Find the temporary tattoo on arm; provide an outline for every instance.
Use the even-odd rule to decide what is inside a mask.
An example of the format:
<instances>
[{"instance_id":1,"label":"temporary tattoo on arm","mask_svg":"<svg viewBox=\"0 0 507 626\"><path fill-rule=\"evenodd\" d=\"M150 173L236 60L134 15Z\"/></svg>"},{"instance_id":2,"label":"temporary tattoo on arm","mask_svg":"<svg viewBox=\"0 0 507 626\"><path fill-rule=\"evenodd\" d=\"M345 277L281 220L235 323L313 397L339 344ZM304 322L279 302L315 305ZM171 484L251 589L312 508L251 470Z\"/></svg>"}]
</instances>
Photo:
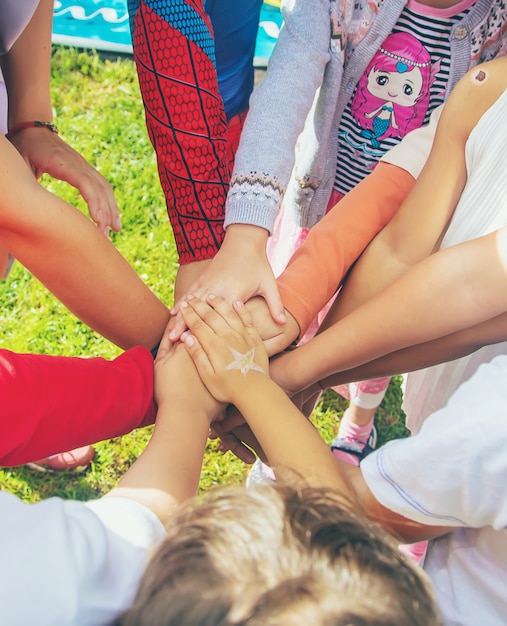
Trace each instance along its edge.
<instances>
[{"instance_id":1,"label":"temporary tattoo on arm","mask_svg":"<svg viewBox=\"0 0 507 626\"><path fill-rule=\"evenodd\" d=\"M254 371L265 372L262 368L256 364L254 360L255 352L255 348L253 348L247 352L243 354L230 347L230 350L235 360L226 366L225 370L232 370L236 369L240 371L245 377L248 371Z\"/></svg>"}]
</instances>

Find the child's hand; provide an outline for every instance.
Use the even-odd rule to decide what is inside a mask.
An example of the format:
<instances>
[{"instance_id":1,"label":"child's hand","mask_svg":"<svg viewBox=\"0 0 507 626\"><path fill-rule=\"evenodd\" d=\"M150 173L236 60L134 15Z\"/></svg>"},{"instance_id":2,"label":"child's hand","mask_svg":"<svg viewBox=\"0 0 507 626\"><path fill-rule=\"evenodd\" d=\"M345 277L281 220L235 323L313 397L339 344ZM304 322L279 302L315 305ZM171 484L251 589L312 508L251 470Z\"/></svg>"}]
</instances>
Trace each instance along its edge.
<instances>
[{"instance_id":1,"label":"child's hand","mask_svg":"<svg viewBox=\"0 0 507 626\"><path fill-rule=\"evenodd\" d=\"M66 182L78 189L88 206L91 218L104 233L108 237L110 229L118 232L122 228L118 206L110 183L90 164L58 135L54 133L44 131L28 129L11 139L13 144L24 159L38 180L45 172L55 178Z\"/></svg>"},{"instance_id":2,"label":"child's hand","mask_svg":"<svg viewBox=\"0 0 507 626\"><path fill-rule=\"evenodd\" d=\"M242 303L238 302L231 307L225 300L211 294L207 303L193 297L188 297L181 305L181 312L189 329L182 338L207 388L218 401L234 403L236 398L243 393L245 386L251 384L258 375L267 375L269 366L267 354L260 337L253 325L250 315Z\"/></svg>"},{"instance_id":3,"label":"child's hand","mask_svg":"<svg viewBox=\"0 0 507 626\"><path fill-rule=\"evenodd\" d=\"M182 343L175 344L171 352L155 363L154 395L159 409L157 417L158 422L162 416L173 414L176 409L192 419L199 415L206 415L209 423L218 418L225 408L210 393L201 379L192 360Z\"/></svg>"}]
</instances>

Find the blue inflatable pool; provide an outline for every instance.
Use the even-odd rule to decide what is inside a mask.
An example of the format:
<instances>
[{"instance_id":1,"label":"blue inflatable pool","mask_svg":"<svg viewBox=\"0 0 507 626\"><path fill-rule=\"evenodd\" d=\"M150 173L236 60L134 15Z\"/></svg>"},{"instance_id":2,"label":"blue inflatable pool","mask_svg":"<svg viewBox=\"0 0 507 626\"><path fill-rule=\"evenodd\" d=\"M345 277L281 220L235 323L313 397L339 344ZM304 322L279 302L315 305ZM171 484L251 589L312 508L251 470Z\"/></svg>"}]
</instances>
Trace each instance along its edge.
<instances>
[{"instance_id":1,"label":"blue inflatable pool","mask_svg":"<svg viewBox=\"0 0 507 626\"><path fill-rule=\"evenodd\" d=\"M57 44L128 54L132 54L132 48L127 7L127 0L55 0L54 7L53 32L53 42ZM265 67L275 44L282 21L279 8L266 2L261 9L260 20L255 53L254 63L256 67Z\"/></svg>"}]
</instances>

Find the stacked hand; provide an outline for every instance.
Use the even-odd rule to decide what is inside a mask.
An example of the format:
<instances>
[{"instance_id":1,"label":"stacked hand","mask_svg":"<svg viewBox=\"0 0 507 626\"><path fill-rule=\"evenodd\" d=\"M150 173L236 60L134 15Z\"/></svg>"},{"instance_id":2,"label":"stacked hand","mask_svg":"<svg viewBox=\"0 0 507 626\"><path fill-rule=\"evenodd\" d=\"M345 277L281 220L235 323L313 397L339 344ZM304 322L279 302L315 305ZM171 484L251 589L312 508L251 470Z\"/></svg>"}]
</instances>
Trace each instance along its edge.
<instances>
[{"instance_id":1,"label":"stacked hand","mask_svg":"<svg viewBox=\"0 0 507 626\"><path fill-rule=\"evenodd\" d=\"M242 303L236 302L232 307L221 298L210 294L206 302L190 296L181 305L182 315L189 330L183 334L182 338L191 356L204 383L212 395L219 401L234 404L243 391L252 381L253 377L267 375L269 364L267 354L260 337L254 326L250 315Z\"/></svg>"},{"instance_id":2,"label":"stacked hand","mask_svg":"<svg viewBox=\"0 0 507 626\"><path fill-rule=\"evenodd\" d=\"M183 344L176 344L171 351L164 358L156 360L155 367L155 399L159 409L167 408L166 414L171 415L174 411L174 407L177 407L191 419L197 415L206 415L209 423L220 417L225 407L210 394L200 377L193 362ZM165 412L161 411L159 415Z\"/></svg>"}]
</instances>

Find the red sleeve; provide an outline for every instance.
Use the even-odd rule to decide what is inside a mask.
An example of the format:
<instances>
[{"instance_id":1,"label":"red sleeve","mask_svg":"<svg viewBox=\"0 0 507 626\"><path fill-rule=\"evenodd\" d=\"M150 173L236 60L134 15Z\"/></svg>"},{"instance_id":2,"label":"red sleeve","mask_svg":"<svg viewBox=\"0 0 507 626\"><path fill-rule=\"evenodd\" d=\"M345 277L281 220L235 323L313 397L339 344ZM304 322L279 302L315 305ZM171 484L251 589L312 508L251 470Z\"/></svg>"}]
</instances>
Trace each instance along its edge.
<instances>
[{"instance_id":1,"label":"red sleeve","mask_svg":"<svg viewBox=\"0 0 507 626\"><path fill-rule=\"evenodd\" d=\"M351 191L314 227L310 231L306 240L294 254L285 270L278 279L278 285L285 308L296 318L301 330L301 336L305 333L313 319L333 295L341 284L347 272L373 238L390 220L399 208L415 183L415 179L406 171L393 165L380 162L372 173Z\"/></svg>"},{"instance_id":2,"label":"red sleeve","mask_svg":"<svg viewBox=\"0 0 507 626\"><path fill-rule=\"evenodd\" d=\"M137 427L153 423L155 416L153 397L153 357L146 348L136 347L126 352L111 362L102 358L85 358L22 354L0 349L0 396L2 400L0 415L0 464L4 466L18 465L57 453L127 433Z\"/></svg>"},{"instance_id":3,"label":"red sleeve","mask_svg":"<svg viewBox=\"0 0 507 626\"><path fill-rule=\"evenodd\" d=\"M183 264L211 258L216 254L223 240L224 209L230 178L230 166L227 147L227 122L222 100L218 90L218 82L214 59L214 44L211 25L202 0L187 0L177 3L159 3L141 0L131 19L133 48L145 110L147 129L157 155L159 175L179 256L179 262Z\"/></svg>"}]
</instances>

